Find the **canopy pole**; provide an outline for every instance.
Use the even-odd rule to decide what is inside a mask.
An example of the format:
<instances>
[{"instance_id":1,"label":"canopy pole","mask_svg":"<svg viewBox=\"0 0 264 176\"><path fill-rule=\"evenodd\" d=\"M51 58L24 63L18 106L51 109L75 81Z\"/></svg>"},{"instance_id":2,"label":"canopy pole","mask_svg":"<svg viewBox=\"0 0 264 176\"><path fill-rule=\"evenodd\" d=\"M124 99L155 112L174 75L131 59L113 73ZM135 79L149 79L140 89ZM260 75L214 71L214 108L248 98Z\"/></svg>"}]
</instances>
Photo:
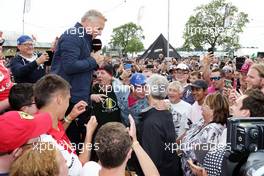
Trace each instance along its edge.
<instances>
[{"instance_id":1,"label":"canopy pole","mask_svg":"<svg viewBox=\"0 0 264 176\"><path fill-rule=\"evenodd\" d=\"M167 33L168 37L167 44L167 57L169 58L170 57L169 52L169 46L170 32L170 0L168 0L168 29Z\"/></svg>"}]
</instances>

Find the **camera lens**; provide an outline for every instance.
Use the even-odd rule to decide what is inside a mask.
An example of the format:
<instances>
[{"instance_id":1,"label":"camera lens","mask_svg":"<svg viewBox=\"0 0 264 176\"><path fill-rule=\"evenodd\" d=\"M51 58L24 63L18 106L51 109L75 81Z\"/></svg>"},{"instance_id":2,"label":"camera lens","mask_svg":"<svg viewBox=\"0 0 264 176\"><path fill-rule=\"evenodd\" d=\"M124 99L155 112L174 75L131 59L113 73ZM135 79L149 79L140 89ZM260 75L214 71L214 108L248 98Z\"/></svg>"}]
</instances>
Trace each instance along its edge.
<instances>
[{"instance_id":1,"label":"camera lens","mask_svg":"<svg viewBox=\"0 0 264 176\"><path fill-rule=\"evenodd\" d=\"M255 152L259 149L258 148L257 144L250 144L248 148L249 151L251 152Z\"/></svg>"},{"instance_id":2,"label":"camera lens","mask_svg":"<svg viewBox=\"0 0 264 176\"><path fill-rule=\"evenodd\" d=\"M250 138L255 139L257 139L259 135L259 131L258 130L253 128L252 130L251 128L249 132Z\"/></svg>"}]
</instances>

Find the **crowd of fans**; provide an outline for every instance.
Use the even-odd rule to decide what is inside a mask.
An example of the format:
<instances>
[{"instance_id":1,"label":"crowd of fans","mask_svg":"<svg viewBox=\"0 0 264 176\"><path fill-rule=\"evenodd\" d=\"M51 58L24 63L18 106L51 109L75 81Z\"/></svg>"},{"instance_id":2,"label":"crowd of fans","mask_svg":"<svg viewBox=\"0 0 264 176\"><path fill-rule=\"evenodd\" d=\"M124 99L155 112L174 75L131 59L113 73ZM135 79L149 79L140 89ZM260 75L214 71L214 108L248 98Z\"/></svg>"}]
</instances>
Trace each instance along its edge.
<instances>
[{"instance_id":1,"label":"crowd of fans","mask_svg":"<svg viewBox=\"0 0 264 176\"><path fill-rule=\"evenodd\" d=\"M240 67L233 59L220 59L209 53L200 58L171 59L149 58L143 60L136 58L127 59L119 58L107 58L92 50L92 40L101 33L107 20L101 13L95 10L90 10L84 14L80 22L63 34L56 41L52 51L54 55L50 66L45 63L51 59L47 53L37 53L34 49L34 42L32 38L26 35L20 36L17 40L18 55L11 59L9 64L3 63L2 42L0 48L0 109L2 113L0 120L0 175L23 176L29 175L50 176L82 175L97 176L135 175L158 176L197 175L201 176L212 175L225 175L224 154L228 147L226 140L227 132L226 124L228 118L237 117L264 117L264 59L245 56L244 61ZM196 146L209 145L215 145L214 152L209 149L205 151L198 150ZM78 31L87 30L81 38L78 33L69 33L74 29Z\"/></svg>"}]
</instances>

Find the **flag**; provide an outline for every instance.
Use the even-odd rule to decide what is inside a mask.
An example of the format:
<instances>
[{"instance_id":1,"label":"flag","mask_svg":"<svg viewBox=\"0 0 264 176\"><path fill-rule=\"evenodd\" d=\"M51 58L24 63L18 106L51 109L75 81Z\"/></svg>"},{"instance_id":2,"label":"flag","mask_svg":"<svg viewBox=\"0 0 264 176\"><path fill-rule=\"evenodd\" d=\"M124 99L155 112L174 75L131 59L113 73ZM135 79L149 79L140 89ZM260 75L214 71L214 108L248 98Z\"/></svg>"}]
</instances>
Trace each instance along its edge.
<instances>
[{"instance_id":1,"label":"flag","mask_svg":"<svg viewBox=\"0 0 264 176\"><path fill-rule=\"evenodd\" d=\"M31 0L24 0L24 8L23 13L28 13L30 11L31 5Z\"/></svg>"}]
</instances>

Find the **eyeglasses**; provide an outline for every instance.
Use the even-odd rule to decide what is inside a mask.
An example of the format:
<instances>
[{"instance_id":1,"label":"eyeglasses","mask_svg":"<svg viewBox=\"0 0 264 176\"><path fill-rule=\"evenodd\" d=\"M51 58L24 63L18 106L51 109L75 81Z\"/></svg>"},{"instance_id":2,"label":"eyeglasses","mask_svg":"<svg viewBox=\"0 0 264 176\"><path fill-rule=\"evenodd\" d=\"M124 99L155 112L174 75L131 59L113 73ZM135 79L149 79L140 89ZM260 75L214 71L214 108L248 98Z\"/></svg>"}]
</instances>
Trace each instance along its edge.
<instances>
[{"instance_id":1,"label":"eyeglasses","mask_svg":"<svg viewBox=\"0 0 264 176\"><path fill-rule=\"evenodd\" d=\"M187 70L176 70L176 73L179 74L188 74L190 72Z\"/></svg>"},{"instance_id":2,"label":"eyeglasses","mask_svg":"<svg viewBox=\"0 0 264 176\"><path fill-rule=\"evenodd\" d=\"M221 76L217 76L219 77L210 77L210 80L212 81L214 81L212 80L217 81L221 79Z\"/></svg>"},{"instance_id":3,"label":"eyeglasses","mask_svg":"<svg viewBox=\"0 0 264 176\"><path fill-rule=\"evenodd\" d=\"M33 47L35 45L32 43L26 43L21 45L28 47Z\"/></svg>"}]
</instances>

